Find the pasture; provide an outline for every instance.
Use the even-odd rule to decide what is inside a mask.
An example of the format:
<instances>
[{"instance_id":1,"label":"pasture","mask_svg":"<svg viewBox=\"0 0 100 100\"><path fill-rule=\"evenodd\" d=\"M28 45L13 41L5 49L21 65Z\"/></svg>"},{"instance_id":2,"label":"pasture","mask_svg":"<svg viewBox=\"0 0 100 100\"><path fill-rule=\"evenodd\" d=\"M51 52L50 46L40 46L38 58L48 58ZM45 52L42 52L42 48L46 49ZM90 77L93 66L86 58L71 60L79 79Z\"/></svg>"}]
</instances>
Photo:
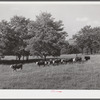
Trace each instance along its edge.
<instances>
[{"instance_id":1,"label":"pasture","mask_svg":"<svg viewBox=\"0 0 100 100\"><path fill-rule=\"evenodd\" d=\"M91 55L91 59L88 61L83 63L65 64L57 66L51 66L53 65L42 67L44 66L38 66L34 63L24 64L23 66L23 70L14 71L8 66L10 65L0 65L0 89L100 89L100 55ZM64 56L64 55L60 57L71 57L74 55L70 55Z\"/></svg>"}]
</instances>

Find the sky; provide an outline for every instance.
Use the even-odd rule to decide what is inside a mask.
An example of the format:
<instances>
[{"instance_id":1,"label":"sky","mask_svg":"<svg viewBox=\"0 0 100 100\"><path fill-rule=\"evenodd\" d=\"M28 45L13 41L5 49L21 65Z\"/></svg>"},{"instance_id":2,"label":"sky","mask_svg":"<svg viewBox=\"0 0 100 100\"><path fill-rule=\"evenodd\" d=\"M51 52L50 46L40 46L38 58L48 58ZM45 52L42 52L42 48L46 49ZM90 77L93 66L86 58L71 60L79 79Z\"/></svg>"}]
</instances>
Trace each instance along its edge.
<instances>
[{"instance_id":1,"label":"sky","mask_svg":"<svg viewBox=\"0 0 100 100\"><path fill-rule=\"evenodd\" d=\"M87 25L91 25L93 27L100 26L100 2L98 3L93 3L89 2L84 3L80 2L79 3L75 2L67 3L69 2L27 2L29 3L25 2L0 2L0 22L1 20L5 20L9 21L14 15L23 16L27 18L30 18L31 20L35 20L37 14L38 15L42 12L46 12L51 13L53 18L55 18L55 21L62 20L64 25L64 29L68 34L68 38L69 38L73 37L71 36L77 33L81 28Z\"/></svg>"}]
</instances>

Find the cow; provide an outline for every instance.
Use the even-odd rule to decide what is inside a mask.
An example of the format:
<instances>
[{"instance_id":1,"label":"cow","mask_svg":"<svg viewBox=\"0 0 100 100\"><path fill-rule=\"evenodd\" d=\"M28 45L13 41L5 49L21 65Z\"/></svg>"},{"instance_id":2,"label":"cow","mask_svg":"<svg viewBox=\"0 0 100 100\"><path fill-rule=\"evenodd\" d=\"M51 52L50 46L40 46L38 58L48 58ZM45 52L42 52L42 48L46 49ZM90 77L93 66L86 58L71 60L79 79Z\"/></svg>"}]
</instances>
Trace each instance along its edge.
<instances>
[{"instance_id":1,"label":"cow","mask_svg":"<svg viewBox=\"0 0 100 100\"><path fill-rule=\"evenodd\" d=\"M82 61L82 57L76 57L75 60L75 62L81 62Z\"/></svg>"},{"instance_id":2,"label":"cow","mask_svg":"<svg viewBox=\"0 0 100 100\"><path fill-rule=\"evenodd\" d=\"M68 64L66 63L70 62L70 58L63 58L65 59L61 59L61 64Z\"/></svg>"},{"instance_id":3,"label":"cow","mask_svg":"<svg viewBox=\"0 0 100 100\"><path fill-rule=\"evenodd\" d=\"M67 58L67 63L73 63L73 58L69 58L68 60Z\"/></svg>"},{"instance_id":4,"label":"cow","mask_svg":"<svg viewBox=\"0 0 100 100\"><path fill-rule=\"evenodd\" d=\"M68 59L62 59L61 62L62 64L66 64Z\"/></svg>"},{"instance_id":5,"label":"cow","mask_svg":"<svg viewBox=\"0 0 100 100\"><path fill-rule=\"evenodd\" d=\"M51 58L49 61L50 65L53 64L53 60Z\"/></svg>"},{"instance_id":6,"label":"cow","mask_svg":"<svg viewBox=\"0 0 100 100\"><path fill-rule=\"evenodd\" d=\"M53 60L53 65L57 65L61 64L61 59L57 59Z\"/></svg>"},{"instance_id":7,"label":"cow","mask_svg":"<svg viewBox=\"0 0 100 100\"><path fill-rule=\"evenodd\" d=\"M17 70L15 69L21 69L22 71L23 65L21 64L14 64L9 67L12 68L14 72L15 71Z\"/></svg>"},{"instance_id":8,"label":"cow","mask_svg":"<svg viewBox=\"0 0 100 100\"><path fill-rule=\"evenodd\" d=\"M65 63L65 59L61 59L61 64L64 64Z\"/></svg>"},{"instance_id":9,"label":"cow","mask_svg":"<svg viewBox=\"0 0 100 100\"><path fill-rule=\"evenodd\" d=\"M40 66L39 67L43 65L44 66L48 63L45 61L38 61L37 63L36 61L36 65Z\"/></svg>"},{"instance_id":10,"label":"cow","mask_svg":"<svg viewBox=\"0 0 100 100\"><path fill-rule=\"evenodd\" d=\"M61 62L63 64L72 63L73 62L73 58L64 58L66 59L62 59Z\"/></svg>"},{"instance_id":11,"label":"cow","mask_svg":"<svg viewBox=\"0 0 100 100\"><path fill-rule=\"evenodd\" d=\"M45 65L49 66L50 65L50 61L45 61Z\"/></svg>"},{"instance_id":12,"label":"cow","mask_svg":"<svg viewBox=\"0 0 100 100\"><path fill-rule=\"evenodd\" d=\"M90 60L90 56L86 56L83 58L87 61Z\"/></svg>"}]
</instances>

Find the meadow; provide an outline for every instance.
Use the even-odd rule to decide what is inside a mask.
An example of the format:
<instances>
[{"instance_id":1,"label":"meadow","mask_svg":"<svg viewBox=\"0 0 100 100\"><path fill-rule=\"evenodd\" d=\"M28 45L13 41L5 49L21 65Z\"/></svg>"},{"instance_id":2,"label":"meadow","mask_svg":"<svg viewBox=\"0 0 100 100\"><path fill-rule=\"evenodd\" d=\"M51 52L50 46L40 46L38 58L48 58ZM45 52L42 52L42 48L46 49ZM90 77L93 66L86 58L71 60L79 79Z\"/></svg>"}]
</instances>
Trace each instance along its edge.
<instances>
[{"instance_id":1,"label":"meadow","mask_svg":"<svg viewBox=\"0 0 100 100\"><path fill-rule=\"evenodd\" d=\"M100 55L90 55L91 59L90 60L83 63L66 64L57 66L51 66L53 65L42 67L44 66L39 67L34 63L27 63L23 65L23 70L14 71L7 65L0 64L0 89L80 89L100 89ZM60 57L71 57L74 55L64 55ZM4 58L7 59L7 58L8 57ZM10 58L13 59L13 57Z\"/></svg>"}]
</instances>

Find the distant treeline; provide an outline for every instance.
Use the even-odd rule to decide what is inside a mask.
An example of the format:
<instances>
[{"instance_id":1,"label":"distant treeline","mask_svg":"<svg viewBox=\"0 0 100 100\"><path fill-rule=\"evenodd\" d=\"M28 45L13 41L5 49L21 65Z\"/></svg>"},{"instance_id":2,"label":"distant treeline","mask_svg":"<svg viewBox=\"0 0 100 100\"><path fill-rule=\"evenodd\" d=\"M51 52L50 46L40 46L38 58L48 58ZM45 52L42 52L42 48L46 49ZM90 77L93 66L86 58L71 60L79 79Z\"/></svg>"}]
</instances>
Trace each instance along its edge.
<instances>
[{"instance_id":1,"label":"distant treeline","mask_svg":"<svg viewBox=\"0 0 100 100\"><path fill-rule=\"evenodd\" d=\"M73 35L73 39L75 40L76 46L78 49L79 47L79 51L82 53L91 54L95 54L100 53L100 27L96 27L86 26L82 28L77 34Z\"/></svg>"}]
</instances>

